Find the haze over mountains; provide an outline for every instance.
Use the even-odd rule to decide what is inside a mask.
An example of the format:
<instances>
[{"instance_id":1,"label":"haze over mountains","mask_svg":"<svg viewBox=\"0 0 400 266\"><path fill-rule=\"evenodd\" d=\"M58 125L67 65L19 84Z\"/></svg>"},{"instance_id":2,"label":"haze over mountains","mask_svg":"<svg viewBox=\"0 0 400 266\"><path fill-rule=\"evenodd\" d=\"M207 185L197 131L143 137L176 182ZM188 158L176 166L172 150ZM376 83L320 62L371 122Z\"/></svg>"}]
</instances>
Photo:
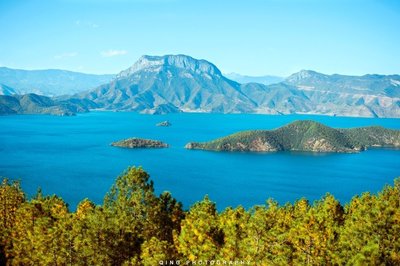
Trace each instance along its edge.
<instances>
[{"instance_id":1,"label":"haze over mountains","mask_svg":"<svg viewBox=\"0 0 400 266\"><path fill-rule=\"evenodd\" d=\"M288 77L285 81L285 83L296 86L297 89L303 92L310 101L315 103L314 111L323 114L328 113L332 113L340 115L355 116L380 117L400 117L400 75L374 75L352 76L340 75L336 74L332 75L327 75L308 70L303 70Z\"/></svg>"},{"instance_id":2,"label":"haze over mountains","mask_svg":"<svg viewBox=\"0 0 400 266\"><path fill-rule=\"evenodd\" d=\"M237 82L242 84L245 83L260 83L266 85L277 83L284 81L285 78L276 76L269 75L261 76L253 76L243 75L236 73L228 73L223 75L227 76L226 77Z\"/></svg>"},{"instance_id":3,"label":"haze over mountains","mask_svg":"<svg viewBox=\"0 0 400 266\"><path fill-rule=\"evenodd\" d=\"M362 76L348 76L335 74L333 75L327 75L309 70L303 70L286 78L285 82L297 86L300 90L317 91L326 91L348 93L357 94L378 95L392 97L400 97L400 75L384 75L370 74Z\"/></svg>"},{"instance_id":4,"label":"haze over mountains","mask_svg":"<svg viewBox=\"0 0 400 266\"><path fill-rule=\"evenodd\" d=\"M88 90L112 80L115 75L101 75L87 74L63 70L52 69L46 70L27 70L13 69L4 67L0 67L0 83L10 88L19 94L33 93L48 96L56 96L68 94L69 95L83 91ZM1 91L0 94L6 95L10 95Z\"/></svg>"},{"instance_id":5,"label":"haze over mountains","mask_svg":"<svg viewBox=\"0 0 400 266\"><path fill-rule=\"evenodd\" d=\"M14 89L6 85L2 84L0 84L0 95L9 95L18 94L18 92Z\"/></svg>"},{"instance_id":6,"label":"haze over mountains","mask_svg":"<svg viewBox=\"0 0 400 266\"><path fill-rule=\"evenodd\" d=\"M361 76L327 75L308 70L303 70L290 76L281 82L267 85L253 82L241 84L224 76L216 66L205 60L198 60L185 55L149 56L145 55L129 68L121 72L113 79L108 75L100 77L87 77L87 80L99 82L103 79L107 80L103 84L84 92L79 92L71 96L55 99L66 101L79 101L79 104L87 104L86 108L81 106L83 110L95 108L105 110L130 111L158 114L176 112L244 113L283 114L299 113L350 116L379 117L400 117L400 75L367 75ZM49 72L43 82L56 79ZM15 88L0 78L0 82L13 89ZM66 92L65 86L62 91Z\"/></svg>"}]
</instances>

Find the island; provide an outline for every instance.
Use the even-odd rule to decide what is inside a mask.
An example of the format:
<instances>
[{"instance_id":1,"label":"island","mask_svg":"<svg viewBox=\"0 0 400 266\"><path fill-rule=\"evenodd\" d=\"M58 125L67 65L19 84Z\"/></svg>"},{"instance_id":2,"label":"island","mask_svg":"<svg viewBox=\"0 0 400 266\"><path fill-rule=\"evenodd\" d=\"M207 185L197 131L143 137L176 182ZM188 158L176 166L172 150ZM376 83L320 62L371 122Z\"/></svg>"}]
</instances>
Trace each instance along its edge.
<instances>
[{"instance_id":1,"label":"island","mask_svg":"<svg viewBox=\"0 0 400 266\"><path fill-rule=\"evenodd\" d=\"M162 142L157 140L146 139L136 138L130 138L128 139L122 140L111 143L111 146L126 148L167 148L168 144Z\"/></svg>"},{"instance_id":2,"label":"island","mask_svg":"<svg viewBox=\"0 0 400 266\"><path fill-rule=\"evenodd\" d=\"M307 120L296 121L280 128L272 130L255 130L239 132L231 135L207 142L191 142L185 145L185 149L193 149L217 151L269 152L286 151L325 152L332 152L351 153L363 151L371 147L400 148L400 130L387 129L379 126L375 126L343 129L337 129L329 127L318 122Z\"/></svg>"},{"instance_id":3,"label":"island","mask_svg":"<svg viewBox=\"0 0 400 266\"><path fill-rule=\"evenodd\" d=\"M166 121L161 122L156 124L156 126L163 127L168 127L172 125L169 121L166 120Z\"/></svg>"}]
</instances>

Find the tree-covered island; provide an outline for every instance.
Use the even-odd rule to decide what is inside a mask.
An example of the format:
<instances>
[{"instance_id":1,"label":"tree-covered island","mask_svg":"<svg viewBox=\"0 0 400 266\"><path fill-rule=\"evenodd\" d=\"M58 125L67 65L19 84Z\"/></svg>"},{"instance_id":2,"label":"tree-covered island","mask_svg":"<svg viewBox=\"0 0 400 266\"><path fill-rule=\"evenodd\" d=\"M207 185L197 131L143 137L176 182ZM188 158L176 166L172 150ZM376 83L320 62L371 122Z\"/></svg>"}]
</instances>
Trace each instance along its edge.
<instances>
[{"instance_id":1,"label":"tree-covered island","mask_svg":"<svg viewBox=\"0 0 400 266\"><path fill-rule=\"evenodd\" d=\"M111 143L111 146L126 148L167 148L168 144L158 140L145 139L137 138L131 138L119 141L118 141Z\"/></svg>"},{"instance_id":2,"label":"tree-covered island","mask_svg":"<svg viewBox=\"0 0 400 266\"><path fill-rule=\"evenodd\" d=\"M194 149L220 151L240 151L263 152L290 151L321 152L359 152L371 147L400 148L400 131L385 128L377 126L343 129L335 129L314 121L306 120L302 121L296 121L287 125L274 130L257 130L245 131L237 133L211 141L202 143L194 142L188 143L185 148L190 149Z\"/></svg>"}]
</instances>

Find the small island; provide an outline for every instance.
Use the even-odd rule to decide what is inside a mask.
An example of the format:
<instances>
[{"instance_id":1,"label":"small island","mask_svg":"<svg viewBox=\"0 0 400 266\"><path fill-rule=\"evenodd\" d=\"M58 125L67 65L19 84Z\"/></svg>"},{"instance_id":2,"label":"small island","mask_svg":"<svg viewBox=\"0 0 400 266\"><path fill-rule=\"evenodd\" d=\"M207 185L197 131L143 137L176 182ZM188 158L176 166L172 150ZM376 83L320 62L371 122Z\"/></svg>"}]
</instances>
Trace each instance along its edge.
<instances>
[{"instance_id":1,"label":"small island","mask_svg":"<svg viewBox=\"0 0 400 266\"><path fill-rule=\"evenodd\" d=\"M378 126L365 127L345 129L337 129L329 127L317 122L307 120L305 121L296 121L280 128L273 130L259 130L245 131L237 133L208 142L191 142L185 145L185 149L193 149L219 151L266 152L289 151L316 152L330 152L351 153L363 151L371 147L400 148L400 131L388 129Z\"/></svg>"},{"instance_id":2,"label":"small island","mask_svg":"<svg viewBox=\"0 0 400 266\"><path fill-rule=\"evenodd\" d=\"M111 146L117 147L128 148L167 148L168 144L162 142L157 140L146 139L136 138L131 138L127 139L111 143Z\"/></svg>"},{"instance_id":3,"label":"small island","mask_svg":"<svg viewBox=\"0 0 400 266\"><path fill-rule=\"evenodd\" d=\"M168 127L172 125L168 120L161 122L156 124L156 126L161 127Z\"/></svg>"}]
</instances>

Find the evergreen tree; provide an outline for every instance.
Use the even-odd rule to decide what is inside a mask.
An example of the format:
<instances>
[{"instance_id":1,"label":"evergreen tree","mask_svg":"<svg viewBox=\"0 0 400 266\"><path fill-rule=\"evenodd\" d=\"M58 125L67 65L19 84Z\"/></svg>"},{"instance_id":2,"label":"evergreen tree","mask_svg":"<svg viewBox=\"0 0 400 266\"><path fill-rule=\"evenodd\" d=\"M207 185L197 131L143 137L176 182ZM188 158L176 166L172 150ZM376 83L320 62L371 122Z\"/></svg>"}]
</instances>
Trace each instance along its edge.
<instances>
[{"instance_id":1,"label":"evergreen tree","mask_svg":"<svg viewBox=\"0 0 400 266\"><path fill-rule=\"evenodd\" d=\"M246 258L245 251L245 245L244 240L247 234L246 227L249 221L250 216L243 207L239 207L235 209L228 208L223 212L219 216L219 226L222 230L224 237L224 244L220 250L219 257L220 259L231 260L242 260Z\"/></svg>"},{"instance_id":2,"label":"evergreen tree","mask_svg":"<svg viewBox=\"0 0 400 266\"><path fill-rule=\"evenodd\" d=\"M15 223L16 212L25 201L25 195L22 190L20 186L19 182L14 182L10 183L8 179L3 179L0 186L0 265L5 265L10 258L10 253L13 247L11 239L13 231L13 227Z\"/></svg>"},{"instance_id":3,"label":"evergreen tree","mask_svg":"<svg viewBox=\"0 0 400 266\"><path fill-rule=\"evenodd\" d=\"M160 260L161 261L168 261L172 260L171 254L173 254L174 253L173 248L170 243L164 240L160 240L155 237L153 237L149 240L144 242L142 246L142 248L141 261L144 266L148 266L159 265Z\"/></svg>"},{"instance_id":4,"label":"evergreen tree","mask_svg":"<svg viewBox=\"0 0 400 266\"><path fill-rule=\"evenodd\" d=\"M347 212L345 221L340 240L341 254L340 252L341 261L356 265L400 265L400 179L396 179L394 187L386 187L377 196L365 193L360 197L354 197L347 207Z\"/></svg>"},{"instance_id":5,"label":"evergreen tree","mask_svg":"<svg viewBox=\"0 0 400 266\"><path fill-rule=\"evenodd\" d=\"M292 209L290 205L279 207L278 203L272 200L267 200L267 206L256 206L250 211L251 217L247 226L247 236L244 242L247 256L246 259L251 261L258 265L269 265L274 264L283 265L290 263L293 250L287 239L287 235L292 221Z\"/></svg>"},{"instance_id":6,"label":"evergreen tree","mask_svg":"<svg viewBox=\"0 0 400 266\"><path fill-rule=\"evenodd\" d=\"M12 236L13 246L12 255L13 257L12 264L23 265L28 264L56 264L65 264L72 254L68 254L68 233L62 223L69 219L68 207L62 199L54 196L43 197L40 192L32 201L23 203L16 213L15 222Z\"/></svg>"},{"instance_id":7,"label":"evergreen tree","mask_svg":"<svg viewBox=\"0 0 400 266\"><path fill-rule=\"evenodd\" d=\"M224 236L223 232L219 226L218 220L218 216L215 204L209 200L208 195L200 202L198 202L192 206L190 210L187 214L181 225L181 231L178 238L178 251L186 258L193 261L196 260L211 260L217 258L220 249L224 243Z\"/></svg>"}]
</instances>

